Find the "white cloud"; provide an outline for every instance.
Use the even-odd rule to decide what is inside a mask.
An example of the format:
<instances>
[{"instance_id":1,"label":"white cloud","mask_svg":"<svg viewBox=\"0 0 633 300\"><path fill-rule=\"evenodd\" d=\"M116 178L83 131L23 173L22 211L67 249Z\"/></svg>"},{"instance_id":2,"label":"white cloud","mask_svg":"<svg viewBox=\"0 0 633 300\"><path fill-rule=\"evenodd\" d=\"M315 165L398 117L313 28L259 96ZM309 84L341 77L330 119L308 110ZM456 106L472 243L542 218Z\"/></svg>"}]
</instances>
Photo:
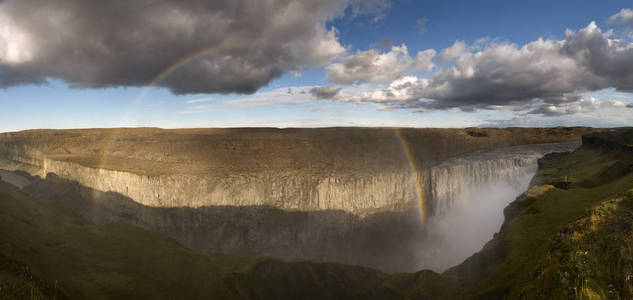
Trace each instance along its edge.
<instances>
[{"instance_id":1,"label":"white cloud","mask_svg":"<svg viewBox=\"0 0 633 300\"><path fill-rule=\"evenodd\" d=\"M443 63L447 63L453 59L458 57L462 55L468 51L467 46L467 44L463 41L456 41L451 47L443 49L440 53L440 56Z\"/></svg>"},{"instance_id":2,"label":"white cloud","mask_svg":"<svg viewBox=\"0 0 633 300\"><path fill-rule=\"evenodd\" d=\"M608 20L608 22L613 23L626 23L632 25L633 25L633 10L626 8L625 8L616 14L611 16Z\"/></svg>"},{"instance_id":3,"label":"white cloud","mask_svg":"<svg viewBox=\"0 0 633 300\"><path fill-rule=\"evenodd\" d=\"M607 22L609 23L622 24L626 24L628 27L627 32L631 38L632 36L633 38L633 10L626 8L625 8L618 12L617 14L613 15L609 18Z\"/></svg>"},{"instance_id":4,"label":"white cloud","mask_svg":"<svg viewBox=\"0 0 633 300\"><path fill-rule=\"evenodd\" d=\"M223 108L219 108L212 106L195 106L182 111L179 111L178 114L185 114L183 115L190 114L208 113L213 112L228 112L232 111L231 109Z\"/></svg>"},{"instance_id":5,"label":"white cloud","mask_svg":"<svg viewBox=\"0 0 633 300\"><path fill-rule=\"evenodd\" d=\"M377 50L359 51L355 54L346 58L344 61L332 64L327 67L327 79L333 82L343 84L349 84L367 82L384 82L391 81L406 74L423 70L430 71L434 66L432 60L436 53L435 50L430 49L418 52L415 58L410 57L406 44L399 46L392 46L389 52L381 53Z\"/></svg>"},{"instance_id":6,"label":"white cloud","mask_svg":"<svg viewBox=\"0 0 633 300\"><path fill-rule=\"evenodd\" d=\"M186 100L185 103L190 104L205 102L209 102L214 100L214 98L208 97L204 98L203 98L188 100Z\"/></svg>"},{"instance_id":7,"label":"white cloud","mask_svg":"<svg viewBox=\"0 0 633 300\"><path fill-rule=\"evenodd\" d=\"M586 107L588 102L581 103L581 94L612 87L621 92L633 92L633 43L609 38L610 32L602 32L593 21L586 27L578 31L567 30L565 40L539 39L521 46L515 44L491 42L482 47L478 45L463 52L464 45L458 42L444 52L446 58L454 58L455 62L436 71L430 79L408 76L395 80L387 86L365 94L360 101L385 103L394 107L418 110L429 110L458 108L465 111L471 111L475 109L495 109L532 110L534 101L543 103L541 112L545 112L549 109L552 114L556 111L573 112L575 107Z\"/></svg>"},{"instance_id":8,"label":"white cloud","mask_svg":"<svg viewBox=\"0 0 633 300\"><path fill-rule=\"evenodd\" d=\"M580 112L557 117L544 117L540 115L530 114L520 114L508 119L498 119L486 121L478 125L484 127L540 127L563 126L581 126L604 127L614 127L631 126L633 123L633 114L630 108L625 108L614 106L593 110Z\"/></svg>"},{"instance_id":9,"label":"white cloud","mask_svg":"<svg viewBox=\"0 0 633 300\"><path fill-rule=\"evenodd\" d=\"M17 27L6 14L0 10L0 65L4 64L13 65L27 62L32 60L34 55L35 46L31 36L26 32Z\"/></svg>"},{"instance_id":10,"label":"white cloud","mask_svg":"<svg viewBox=\"0 0 633 300\"><path fill-rule=\"evenodd\" d=\"M379 89L369 92L363 93L361 98L364 100L386 103L394 103L411 101L414 96L415 98L416 89L428 86L429 82L427 79L421 79L415 76L405 76L390 83L389 86L383 89Z\"/></svg>"},{"instance_id":11,"label":"white cloud","mask_svg":"<svg viewBox=\"0 0 633 300\"><path fill-rule=\"evenodd\" d=\"M255 94L236 99L226 101L225 103L228 105L236 106L244 108L251 107L276 106L287 105L297 105L310 103L317 100L311 91L315 88L319 88L314 86L300 86L296 87L288 87L280 88L269 91L255 93Z\"/></svg>"},{"instance_id":12,"label":"white cloud","mask_svg":"<svg viewBox=\"0 0 633 300\"><path fill-rule=\"evenodd\" d=\"M541 114L544 116L555 116L568 115L580 113L587 113L594 112L599 110L625 108L626 104L622 101L618 101L599 99L592 97L587 98L582 98L577 101L555 104L541 104L536 108L528 112L531 114Z\"/></svg>"}]
</instances>

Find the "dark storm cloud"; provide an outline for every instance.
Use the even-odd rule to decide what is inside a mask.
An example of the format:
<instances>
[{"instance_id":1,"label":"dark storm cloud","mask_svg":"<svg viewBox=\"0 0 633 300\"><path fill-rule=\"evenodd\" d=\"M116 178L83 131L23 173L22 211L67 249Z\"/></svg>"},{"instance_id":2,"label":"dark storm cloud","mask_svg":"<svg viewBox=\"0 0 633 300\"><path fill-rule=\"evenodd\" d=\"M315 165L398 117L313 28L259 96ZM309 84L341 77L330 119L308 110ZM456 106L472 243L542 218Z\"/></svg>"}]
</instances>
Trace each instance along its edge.
<instances>
[{"instance_id":1,"label":"dark storm cloud","mask_svg":"<svg viewBox=\"0 0 633 300\"><path fill-rule=\"evenodd\" d=\"M612 39L592 22L586 27L576 32L567 30L565 40L536 40L521 47L508 43L492 43L477 51L460 53L452 65L440 69L428 79L421 79L414 76L405 77L392 82L389 87L363 95L363 101L381 102L394 107L425 110L458 108L467 111L479 108L484 109L496 109L511 108L521 110L530 109L532 103L541 103L542 107L532 112L541 114L573 113L577 107L569 103L579 104L584 92L610 88L626 92L633 91L633 43Z\"/></svg>"},{"instance_id":2,"label":"dark storm cloud","mask_svg":"<svg viewBox=\"0 0 633 300\"><path fill-rule=\"evenodd\" d=\"M311 94L318 99L323 99L328 100L333 99L338 95L341 90L341 88L340 87L328 86L321 86L319 87L315 87L310 90Z\"/></svg>"},{"instance_id":3,"label":"dark storm cloud","mask_svg":"<svg viewBox=\"0 0 633 300\"><path fill-rule=\"evenodd\" d=\"M288 71L300 71L304 68L323 65L345 51L338 41L334 30L327 29L325 22L343 15L346 8L351 6L354 14L375 13L388 8L388 2L380 0L366 1L355 0L347 1L227 0L219 1L185 0L181 1L153 0L128 1L124 0L94 1L76 0L8 0L0 3L0 88L23 84L41 83L48 77L63 79L73 86L81 88L95 88L117 86L144 86L172 65L205 49L214 49L208 53L176 69L157 84L178 93L251 93Z\"/></svg>"}]
</instances>

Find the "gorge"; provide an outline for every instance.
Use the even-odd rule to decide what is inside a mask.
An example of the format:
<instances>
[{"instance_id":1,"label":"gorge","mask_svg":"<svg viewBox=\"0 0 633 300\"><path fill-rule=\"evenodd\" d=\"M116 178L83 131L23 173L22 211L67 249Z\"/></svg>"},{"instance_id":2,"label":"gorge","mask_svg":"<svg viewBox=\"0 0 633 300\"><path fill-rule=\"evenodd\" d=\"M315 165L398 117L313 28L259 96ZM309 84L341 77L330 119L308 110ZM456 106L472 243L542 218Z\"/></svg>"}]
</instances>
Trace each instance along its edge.
<instances>
[{"instance_id":1,"label":"gorge","mask_svg":"<svg viewBox=\"0 0 633 300\"><path fill-rule=\"evenodd\" d=\"M418 208L405 210L410 217L393 210L359 216L341 210L308 211L281 209L269 206L149 207L115 192L97 191L51 173L43 177L32 175L40 168L2 156L0 189L0 296L11 298L37 297L44 298L212 298L235 299L436 299L615 298L628 299L633 294L628 276L633 270L633 256L630 251L633 201L633 129L597 129L583 134L581 146L570 152L555 152L563 147L574 148L578 143L551 144L552 140L540 140L533 143L509 143L496 147L473 149L477 142L459 145L462 151L419 170L436 175L436 181L453 185L454 189L434 189L430 181L428 194L453 200L438 208L430 201L428 218L422 224ZM392 255L405 257L409 265L426 265L438 271L454 264L441 274L430 270L389 273L366 267L320 261L353 260L341 253L341 245L357 257L358 264L375 264L384 269L407 269L407 265L388 257ZM271 245L293 250L279 253L287 258L202 252L208 247L225 251L247 247L266 253ZM522 189L529 179L529 189L513 200L507 199ZM422 242L405 245L412 236L424 237ZM220 245L191 243L204 239L218 241ZM533 158L554 150L536 161L536 175L530 180L534 171ZM503 224L498 228L497 215L503 206ZM18 138L2 141L14 149ZM339 256L323 257L325 252L337 250ZM575 141L578 137L571 135L557 141ZM480 130L492 137L496 130ZM475 171L482 176L460 176ZM221 228L214 232L195 229ZM322 258L304 260L309 255ZM348 234L341 237L338 233L346 230ZM461 264L461 255L469 255ZM265 245L260 242L267 239L272 241Z\"/></svg>"},{"instance_id":2,"label":"gorge","mask_svg":"<svg viewBox=\"0 0 633 300\"><path fill-rule=\"evenodd\" d=\"M49 203L60 204L81 216L98 224L123 222L163 233L198 251L320 260L368 266L391 272L430 269L441 271L456 264L478 250L499 228L503 219L502 209L527 188L530 178L536 171L536 160L547 153L568 151L577 147L578 134L589 129L513 129L421 130L395 129L343 129L304 130L233 130L229 133L206 131L123 130L104 134L103 130L31 132L5 134L1 139L2 169L26 172L20 175L3 173L3 178L12 178L28 194ZM224 160L172 148L183 147L177 142L199 145L208 141L210 154ZM256 155L258 161L243 161L234 145L241 145L241 151ZM314 154L307 159L297 157L306 152ZM429 138L437 138L433 144L424 143ZM446 138L443 146L438 136ZM282 153L269 148L282 148ZM155 163L144 163L153 158Z\"/></svg>"}]
</instances>

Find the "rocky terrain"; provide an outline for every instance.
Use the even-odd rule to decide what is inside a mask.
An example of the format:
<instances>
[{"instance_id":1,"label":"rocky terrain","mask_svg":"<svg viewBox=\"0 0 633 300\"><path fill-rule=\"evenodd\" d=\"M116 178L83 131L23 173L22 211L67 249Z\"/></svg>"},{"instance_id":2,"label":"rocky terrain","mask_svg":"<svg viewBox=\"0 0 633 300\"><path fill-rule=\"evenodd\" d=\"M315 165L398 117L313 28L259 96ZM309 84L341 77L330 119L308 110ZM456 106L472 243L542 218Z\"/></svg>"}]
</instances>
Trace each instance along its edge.
<instances>
[{"instance_id":1,"label":"rocky terrain","mask_svg":"<svg viewBox=\"0 0 633 300\"><path fill-rule=\"evenodd\" d=\"M505 209L505 220L498 234L480 251L462 263L440 274L429 271L389 274L366 268L334 264L225 255L198 254L159 234L122 223L94 224L73 214L63 206L43 200L27 187L22 189L5 183L0 184L0 292L3 297L24 297L29 295L79 298L94 297L134 298L142 297L167 298L171 297L245 299L297 298L368 299L544 299L594 298L629 299L633 294L629 277L633 270L633 256L630 251L633 223L631 212L633 200L633 129L622 129L586 135L581 147L570 153L550 154L539 161L538 170L528 190ZM31 180L26 173L10 173Z\"/></svg>"}]
</instances>

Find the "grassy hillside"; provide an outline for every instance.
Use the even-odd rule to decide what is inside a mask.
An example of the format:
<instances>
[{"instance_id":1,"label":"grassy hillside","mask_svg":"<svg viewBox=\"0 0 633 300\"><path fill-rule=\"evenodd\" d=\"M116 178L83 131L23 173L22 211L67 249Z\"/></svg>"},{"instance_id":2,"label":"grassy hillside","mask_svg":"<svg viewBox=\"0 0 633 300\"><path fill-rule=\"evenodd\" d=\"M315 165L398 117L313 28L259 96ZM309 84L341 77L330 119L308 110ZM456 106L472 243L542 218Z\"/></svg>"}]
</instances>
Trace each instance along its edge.
<instances>
[{"instance_id":1,"label":"grassy hillside","mask_svg":"<svg viewBox=\"0 0 633 300\"><path fill-rule=\"evenodd\" d=\"M0 250L7 259L26 264L32 269L35 276L56 283L60 292L72 298L97 298L105 296L113 298L137 296L151 297L210 296L217 291L214 287L221 283L223 273L246 267L258 260L250 258L219 255L200 255L161 235L123 224L113 224L98 226L88 223L64 210L43 204L24 195L12 187L2 184L0 188Z\"/></svg>"}]
</instances>

